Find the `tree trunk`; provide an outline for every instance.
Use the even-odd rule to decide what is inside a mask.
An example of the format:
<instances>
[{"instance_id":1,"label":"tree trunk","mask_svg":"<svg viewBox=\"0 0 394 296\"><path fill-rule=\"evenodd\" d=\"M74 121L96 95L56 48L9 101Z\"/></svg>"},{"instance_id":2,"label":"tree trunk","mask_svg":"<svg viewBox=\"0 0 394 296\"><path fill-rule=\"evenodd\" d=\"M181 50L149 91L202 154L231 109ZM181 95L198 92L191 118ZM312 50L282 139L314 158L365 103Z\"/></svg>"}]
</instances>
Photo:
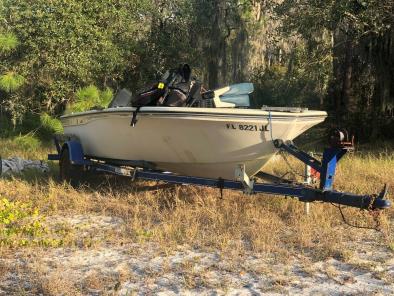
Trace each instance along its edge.
<instances>
[{"instance_id":1,"label":"tree trunk","mask_svg":"<svg viewBox=\"0 0 394 296\"><path fill-rule=\"evenodd\" d=\"M214 6L214 19L212 25L212 29L209 40L208 61L208 83L210 88L215 88L219 86L219 75L223 66L223 57L222 55L225 50L225 41L222 35L221 25L223 18L222 0L216 0Z\"/></svg>"},{"instance_id":2,"label":"tree trunk","mask_svg":"<svg viewBox=\"0 0 394 296\"><path fill-rule=\"evenodd\" d=\"M341 96L340 100L345 106L345 110L341 109L339 110L342 120L345 114L354 113L357 109L354 98L352 98L352 77L353 67L352 63L354 46L353 41L354 43L353 39L350 35L353 33L349 32L346 39L345 48L345 55L343 67L343 72L342 85Z\"/></svg>"},{"instance_id":3,"label":"tree trunk","mask_svg":"<svg viewBox=\"0 0 394 296\"><path fill-rule=\"evenodd\" d=\"M334 28L332 38L332 54L333 58L332 60L333 66L332 64L333 70L333 78L331 82L330 81L330 86L328 92L328 101L327 99L329 109L333 110L335 114L336 122L339 122L341 119L341 111L343 108L343 103L341 93L341 86L343 82L341 77L343 72L342 71L342 66L343 46L341 46L343 36L339 28Z\"/></svg>"}]
</instances>

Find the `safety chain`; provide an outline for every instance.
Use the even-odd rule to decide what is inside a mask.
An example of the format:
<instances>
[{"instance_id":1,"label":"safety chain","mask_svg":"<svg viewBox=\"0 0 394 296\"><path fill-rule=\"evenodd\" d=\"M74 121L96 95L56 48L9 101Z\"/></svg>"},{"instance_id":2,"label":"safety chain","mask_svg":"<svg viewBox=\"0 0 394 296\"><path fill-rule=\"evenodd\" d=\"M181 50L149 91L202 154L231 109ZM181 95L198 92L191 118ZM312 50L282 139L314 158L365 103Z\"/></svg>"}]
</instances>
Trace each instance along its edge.
<instances>
[{"instance_id":1,"label":"safety chain","mask_svg":"<svg viewBox=\"0 0 394 296\"><path fill-rule=\"evenodd\" d=\"M378 210L374 210L370 209L369 208L368 213L371 214L375 223L375 226L373 227L367 226L363 226L350 223L345 217L344 213L343 213L341 205L336 205L332 203L330 203L334 206L338 208L342 218L343 222L349 226L354 228L365 229L374 230L380 232L382 232L380 225L381 227L381 225L379 217L380 217L380 211ZM373 203L372 201L369 207L370 208Z\"/></svg>"},{"instance_id":2,"label":"safety chain","mask_svg":"<svg viewBox=\"0 0 394 296\"><path fill-rule=\"evenodd\" d=\"M282 149L279 154L280 154L285 161L290 170L290 171L293 175L301 177L305 179L306 177L306 175L300 173L295 170L291 165L285 154L285 153ZM286 172L285 176L287 174Z\"/></svg>"},{"instance_id":3,"label":"safety chain","mask_svg":"<svg viewBox=\"0 0 394 296\"><path fill-rule=\"evenodd\" d=\"M373 195L370 203L368 206L368 213L372 215L375 225L374 227L364 226L353 224L349 222L348 221L343 213L341 205L338 205L331 203L334 206L338 208L344 223L351 227L362 229L366 229L373 230L380 232L382 232L380 219L379 219L381 211L373 209L373 204L374 204L377 197L376 195ZM298 172L292 166L287 158L285 154L285 151L281 150L279 153L282 157L286 163L289 168L291 173L295 176L300 176L298 177L306 178L306 176L305 175ZM282 177L282 178L289 173L287 171Z\"/></svg>"}]
</instances>

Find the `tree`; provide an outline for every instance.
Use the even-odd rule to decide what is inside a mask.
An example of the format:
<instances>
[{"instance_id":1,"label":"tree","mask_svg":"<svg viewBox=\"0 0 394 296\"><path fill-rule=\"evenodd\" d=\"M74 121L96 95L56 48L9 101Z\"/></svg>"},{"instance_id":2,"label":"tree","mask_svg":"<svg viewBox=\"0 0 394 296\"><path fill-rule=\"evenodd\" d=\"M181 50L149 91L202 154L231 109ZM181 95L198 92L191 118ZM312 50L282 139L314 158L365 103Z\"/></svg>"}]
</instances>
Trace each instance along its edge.
<instances>
[{"instance_id":1,"label":"tree","mask_svg":"<svg viewBox=\"0 0 394 296\"><path fill-rule=\"evenodd\" d=\"M25 82L25 78L17 73L12 69L8 69L4 67L0 64L0 115L3 116L3 107L12 114L12 122L15 128L17 122L20 117L22 112L19 112L18 107L12 102L17 95L17 91L22 87ZM15 35L11 33L4 33L0 32L0 57L6 58L19 46L19 42Z\"/></svg>"},{"instance_id":2,"label":"tree","mask_svg":"<svg viewBox=\"0 0 394 296\"><path fill-rule=\"evenodd\" d=\"M88 87L99 89L127 87L135 92L160 76L165 70L186 62L192 66L194 75L200 78L206 87L214 88L228 84L252 80L255 84L255 105L290 105L326 108L337 117L337 121L376 136L393 130L394 101L393 96L394 0L353 0L349 1L331 0L152 0L65 1L57 0L3 0L0 4L0 70L1 104L15 120L29 113L59 115L65 110L66 105L77 101L83 105L78 97L78 90Z\"/></svg>"},{"instance_id":3,"label":"tree","mask_svg":"<svg viewBox=\"0 0 394 296\"><path fill-rule=\"evenodd\" d=\"M20 108L33 113L39 113L43 110L47 110L51 113L62 111L68 101L73 100L75 92L78 88L92 84L115 87L123 80L122 74L130 65L131 57L140 37L144 30L144 15L138 14L144 5L145 1L128 1L122 0L98 1L90 2L73 0L65 2L58 0L52 1L38 0L33 2L24 0L4 0L3 16L9 28L17 37L19 41L19 49L0 62L3 69L20 73L26 79L24 91L12 98L12 102Z\"/></svg>"},{"instance_id":4,"label":"tree","mask_svg":"<svg viewBox=\"0 0 394 296\"><path fill-rule=\"evenodd\" d=\"M366 1L359 0L347 1L327 1L299 0L295 1L286 0L277 6L277 12L282 21L284 30L298 34L308 43L312 42L316 43L322 32L327 32L331 37L332 42L325 45L324 50L332 56L332 72L330 82L330 89L327 96L327 104L337 117L337 121L349 126L361 137L370 134L375 138L386 129L382 127L394 124L392 119L388 118L382 120L387 109L392 109L394 104L392 85L394 81L393 64L394 59L393 52L394 45L392 41L394 20L393 14L394 4L393 0L385 1L372 0ZM314 46L311 51L316 52L320 47Z\"/></svg>"}]
</instances>

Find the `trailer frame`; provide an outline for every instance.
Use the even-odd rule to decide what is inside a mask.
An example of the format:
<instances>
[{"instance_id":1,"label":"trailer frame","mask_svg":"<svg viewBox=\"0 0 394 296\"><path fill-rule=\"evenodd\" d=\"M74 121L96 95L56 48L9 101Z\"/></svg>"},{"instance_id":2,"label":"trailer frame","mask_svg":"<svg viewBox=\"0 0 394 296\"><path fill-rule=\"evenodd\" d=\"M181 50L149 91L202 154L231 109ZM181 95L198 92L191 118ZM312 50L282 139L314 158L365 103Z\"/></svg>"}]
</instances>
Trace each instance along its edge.
<instances>
[{"instance_id":1,"label":"trailer frame","mask_svg":"<svg viewBox=\"0 0 394 296\"><path fill-rule=\"evenodd\" d=\"M318 189L305 184L293 183L265 173L277 182L267 183L259 183L246 175L244 165L240 164L235 170L235 180L214 179L180 175L155 169L155 164L144 160L118 160L114 161L92 157L84 154L83 147L76 136L55 135L54 140L57 153L48 155L48 160L59 161L62 167L62 161L69 161L69 166L77 171L103 172L117 175L130 177L133 181L137 179L159 181L175 184L187 184L218 188L222 194L223 189L242 191L247 194L254 194L263 193L272 195L298 198L300 202L323 202L349 206L365 210L379 210L391 207L391 201L387 199L388 189L386 184L379 194L362 195L332 190L338 161L353 147L352 143L341 141L324 150L323 157L321 161L296 147L293 142L278 139L272 142L277 149L287 152L315 170L319 174L320 184ZM79 182L70 177L70 181ZM75 176L80 179L81 174Z\"/></svg>"}]
</instances>

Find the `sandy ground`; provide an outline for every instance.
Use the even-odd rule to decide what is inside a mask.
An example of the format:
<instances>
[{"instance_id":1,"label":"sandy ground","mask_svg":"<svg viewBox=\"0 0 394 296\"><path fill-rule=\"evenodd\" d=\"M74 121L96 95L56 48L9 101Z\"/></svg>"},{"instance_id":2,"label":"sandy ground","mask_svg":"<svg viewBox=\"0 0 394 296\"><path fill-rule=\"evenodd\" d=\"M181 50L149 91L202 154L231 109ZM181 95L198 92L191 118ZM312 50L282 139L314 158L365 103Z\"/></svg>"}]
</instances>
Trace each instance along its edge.
<instances>
[{"instance_id":1,"label":"sandy ground","mask_svg":"<svg viewBox=\"0 0 394 296\"><path fill-rule=\"evenodd\" d=\"M70 248L52 248L45 250L25 250L10 254L0 259L0 273L2 277L0 284L0 295L68 295L81 293L87 295L261 295L394 295L394 257L390 250L374 244L373 235L361 242L356 240L351 246L355 251L353 255L345 260L330 258L318 261L308 254L291 254L285 258L272 255L251 253L235 254L222 254L216 251L204 251L185 246L167 252L151 243L131 244L103 244L89 248L74 247ZM79 215L72 217L52 217L48 223L64 223L75 229L81 238L105 236L105 232L122 229L124 223L119 218L100 216L85 216Z\"/></svg>"}]
</instances>

